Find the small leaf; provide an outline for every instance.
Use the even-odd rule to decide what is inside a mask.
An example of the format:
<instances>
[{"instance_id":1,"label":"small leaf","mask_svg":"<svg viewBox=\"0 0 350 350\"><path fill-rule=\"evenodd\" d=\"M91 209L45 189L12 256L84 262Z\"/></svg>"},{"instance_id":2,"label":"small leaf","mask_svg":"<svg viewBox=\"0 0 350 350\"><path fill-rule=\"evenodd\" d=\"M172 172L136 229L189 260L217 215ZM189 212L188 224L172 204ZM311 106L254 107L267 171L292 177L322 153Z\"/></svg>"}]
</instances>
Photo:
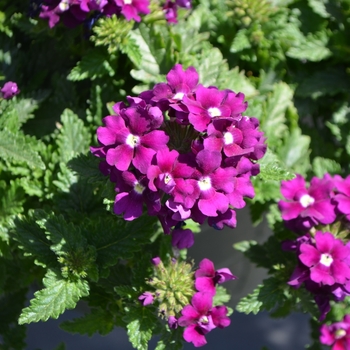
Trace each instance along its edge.
<instances>
[{"instance_id":1,"label":"small leaf","mask_svg":"<svg viewBox=\"0 0 350 350\"><path fill-rule=\"evenodd\" d=\"M114 320L113 316L109 311L100 309L92 309L91 313L86 315L83 317L61 323L60 328L68 332L72 333L87 334L91 336L95 333L99 333L102 335L106 335L112 331L114 327Z\"/></svg>"},{"instance_id":2,"label":"small leaf","mask_svg":"<svg viewBox=\"0 0 350 350\"><path fill-rule=\"evenodd\" d=\"M89 288L87 282L79 280L73 281L60 277L60 274L53 270L49 270L43 280L45 288L39 291L34 294L35 298L31 300L30 306L22 310L19 320L19 324L21 324L48 320L51 317L56 319L67 309L74 309L79 299L89 294Z\"/></svg>"},{"instance_id":3,"label":"small leaf","mask_svg":"<svg viewBox=\"0 0 350 350\"><path fill-rule=\"evenodd\" d=\"M45 165L37 152L32 150L32 148L27 146L25 137L19 133L14 134L5 129L0 130L0 158L11 161L12 160L25 163L32 168L36 168L45 169Z\"/></svg>"}]
</instances>

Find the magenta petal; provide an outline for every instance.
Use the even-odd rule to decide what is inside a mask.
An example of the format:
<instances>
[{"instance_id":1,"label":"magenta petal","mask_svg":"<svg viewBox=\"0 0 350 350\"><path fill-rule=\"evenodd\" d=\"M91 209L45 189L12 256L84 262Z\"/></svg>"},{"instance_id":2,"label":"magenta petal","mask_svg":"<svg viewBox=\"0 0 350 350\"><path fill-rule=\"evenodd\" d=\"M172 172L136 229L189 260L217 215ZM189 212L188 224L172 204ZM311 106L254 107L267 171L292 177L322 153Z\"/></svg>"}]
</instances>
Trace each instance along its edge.
<instances>
[{"instance_id":1,"label":"magenta petal","mask_svg":"<svg viewBox=\"0 0 350 350\"><path fill-rule=\"evenodd\" d=\"M229 203L228 199L224 194L217 192L215 192L214 196L208 199L200 199L198 202L198 207L203 214L210 217L214 217L218 216L217 211L224 213L227 211Z\"/></svg>"},{"instance_id":2,"label":"magenta petal","mask_svg":"<svg viewBox=\"0 0 350 350\"><path fill-rule=\"evenodd\" d=\"M187 305L181 310L182 316L178 319L178 323L181 327L185 327L195 322L202 315L191 305Z\"/></svg>"},{"instance_id":3,"label":"magenta petal","mask_svg":"<svg viewBox=\"0 0 350 350\"><path fill-rule=\"evenodd\" d=\"M334 277L329 274L329 270L328 268L324 268L323 265L319 264L313 268L311 268L310 279L315 282L318 283L322 283L328 285L333 285L335 282Z\"/></svg>"},{"instance_id":4,"label":"magenta petal","mask_svg":"<svg viewBox=\"0 0 350 350\"><path fill-rule=\"evenodd\" d=\"M118 170L123 171L127 170L129 168L133 155L134 152L132 148L127 145L120 145L115 148L109 149L107 152L106 156L106 160L109 165L115 165Z\"/></svg>"},{"instance_id":5,"label":"magenta petal","mask_svg":"<svg viewBox=\"0 0 350 350\"><path fill-rule=\"evenodd\" d=\"M129 194L124 192L117 195L115 200L114 207L114 212L118 215L124 213L123 219L129 221L136 219L142 215L142 207L143 205L142 196L138 195L133 191Z\"/></svg>"},{"instance_id":6,"label":"magenta petal","mask_svg":"<svg viewBox=\"0 0 350 350\"><path fill-rule=\"evenodd\" d=\"M228 311L226 307L224 306L215 306L211 311L212 318L215 325L216 326L220 328L224 328L229 326L231 322L230 318L227 315Z\"/></svg>"},{"instance_id":7,"label":"magenta petal","mask_svg":"<svg viewBox=\"0 0 350 350\"><path fill-rule=\"evenodd\" d=\"M316 244L316 246L319 252L322 253L327 253L332 251L335 240L334 236L331 233L327 232L324 233L320 231L318 231L315 236Z\"/></svg>"},{"instance_id":8,"label":"magenta petal","mask_svg":"<svg viewBox=\"0 0 350 350\"><path fill-rule=\"evenodd\" d=\"M169 140L169 136L166 135L164 131L158 130L154 130L144 135L141 139L141 143L145 146L151 148L155 150L159 150L166 147L166 145Z\"/></svg>"},{"instance_id":9,"label":"magenta petal","mask_svg":"<svg viewBox=\"0 0 350 350\"><path fill-rule=\"evenodd\" d=\"M146 174L149 167L151 163L151 161L153 157L156 152L152 149L145 147L141 145L136 148L135 156L132 162L136 169L138 169L142 174Z\"/></svg>"},{"instance_id":10,"label":"magenta petal","mask_svg":"<svg viewBox=\"0 0 350 350\"><path fill-rule=\"evenodd\" d=\"M215 275L215 270L214 265L212 261L206 258L205 258L200 262L199 267L199 268L195 273L195 277L204 277L202 276L214 277Z\"/></svg>"},{"instance_id":11,"label":"magenta petal","mask_svg":"<svg viewBox=\"0 0 350 350\"><path fill-rule=\"evenodd\" d=\"M212 295L208 293L199 292L193 295L191 302L193 306L201 315L205 315L212 307L213 297Z\"/></svg>"},{"instance_id":12,"label":"magenta petal","mask_svg":"<svg viewBox=\"0 0 350 350\"><path fill-rule=\"evenodd\" d=\"M208 293L215 296L216 292L215 286L213 278L209 277L197 277L195 283L195 288L198 290L196 291Z\"/></svg>"},{"instance_id":13,"label":"magenta petal","mask_svg":"<svg viewBox=\"0 0 350 350\"><path fill-rule=\"evenodd\" d=\"M308 244L303 243L300 247L300 250L302 254L299 255L299 258L303 264L309 267L310 267L319 263L320 257L320 253L317 249L312 246Z\"/></svg>"},{"instance_id":14,"label":"magenta petal","mask_svg":"<svg viewBox=\"0 0 350 350\"><path fill-rule=\"evenodd\" d=\"M196 325L189 325L185 330L183 334L184 339L188 342L192 342L195 347L199 347L204 346L207 342L204 335L200 334L197 330L197 329Z\"/></svg>"}]
</instances>

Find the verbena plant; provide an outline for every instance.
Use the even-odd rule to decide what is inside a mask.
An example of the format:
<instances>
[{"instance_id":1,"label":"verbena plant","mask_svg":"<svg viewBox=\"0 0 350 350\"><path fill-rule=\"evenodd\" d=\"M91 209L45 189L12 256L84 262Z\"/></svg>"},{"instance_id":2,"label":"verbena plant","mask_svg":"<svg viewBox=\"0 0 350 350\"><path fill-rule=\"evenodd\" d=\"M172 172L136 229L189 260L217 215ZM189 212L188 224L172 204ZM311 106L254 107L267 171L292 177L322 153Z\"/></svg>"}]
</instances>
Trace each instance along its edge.
<instances>
[{"instance_id":1,"label":"verbena plant","mask_svg":"<svg viewBox=\"0 0 350 350\"><path fill-rule=\"evenodd\" d=\"M69 332L92 335L97 332L104 335L119 327L126 328L131 344L138 349L146 349L153 335L161 336L156 349L181 349L185 340L197 347L206 344L205 335L212 330L229 326L231 309L224 305L231 297L221 284L240 276L226 268L217 269L207 257L197 262L187 259L186 249L196 243L194 235L205 222L217 229L237 227L236 211L248 205L255 225L266 219L273 233L266 242L244 241L234 246L258 266L266 269L270 277L236 305L237 312L255 313L266 310L274 317L285 317L293 311L308 312L311 320L311 349L321 349L321 343L338 350L350 348L350 249L349 245L350 193L349 162L350 156L350 38L350 0L250 0L154 1L142 0L10 1L0 0L0 58L1 64L0 139L0 270L1 308L0 329L3 349L25 349L25 324L56 318L83 299L89 306L89 313L80 318L63 322L60 327ZM34 287L38 289L27 307L28 289Z\"/></svg>"}]
</instances>

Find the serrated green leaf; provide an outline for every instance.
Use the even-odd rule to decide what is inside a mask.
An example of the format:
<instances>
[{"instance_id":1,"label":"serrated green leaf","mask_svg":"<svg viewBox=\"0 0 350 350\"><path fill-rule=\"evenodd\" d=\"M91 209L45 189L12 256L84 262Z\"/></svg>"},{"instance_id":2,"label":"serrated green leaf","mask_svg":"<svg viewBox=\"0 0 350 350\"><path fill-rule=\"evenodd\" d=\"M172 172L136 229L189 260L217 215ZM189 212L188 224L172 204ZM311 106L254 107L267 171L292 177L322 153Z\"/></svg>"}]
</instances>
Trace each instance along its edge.
<instances>
[{"instance_id":1,"label":"serrated green leaf","mask_svg":"<svg viewBox=\"0 0 350 350\"><path fill-rule=\"evenodd\" d=\"M105 176L100 172L99 167L100 159L96 157L91 154L86 155L80 154L69 161L68 166L80 176L83 177L89 178L89 182L100 181L101 179L105 180Z\"/></svg>"},{"instance_id":2,"label":"serrated green leaf","mask_svg":"<svg viewBox=\"0 0 350 350\"><path fill-rule=\"evenodd\" d=\"M26 163L29 167L36 168L45 169L45 165L42 160L38 153L31 148L27 146L27 142L24 136L19 133L14 134L5 129L0 131L0 158L11 161L12 160Z\"/></svg>"},{"instance_id":3,"label":"serrated green leaf","mask_svg":"<svg viewBox=\"0 0 350 350\"><path fill-rule=\"evenodd\" d=\"M234 249L235 249L242 252L243 253L250 249L251 246L256 245L257 245L257 242L253 240L249 240L251 241L242 241L238 242L233 245Z\"/></svg>"},{"instance_id":4,"label":"serrated green leaf","mask_svg":"<svg viewBox=\"0 0 350 350\"><path fill-rule=\"evenodd\" d=\"M312 168L315 175L316 176L321 178L327 173L333 175L341 173L342 169L341 170L341 165L334 160L320 157L315 157L312 163Z\"/></svg>"},{"instance_id":5,"label":"serrated green leaf","mask_svg":"<svg viewBox=\"0 0 350 350\"><path fill-rule=\"evenodd\" d=\"M276 278L272 277L271 278L264 280L262 285L259 285L252 293L245 297L241 299L236 308L237 311L242 312L247 314L251 313L256 314L261 311L265 310L269 311L278 305L282 305L285 303L286 299L284 295L284 287Z\"/></svg>"},{"instance_id":6,"label":"serrated green leaf","mask_svg":"<svg viewBox=\"0 0 350 350\"><path fill-rule=\"evenodd\" d=\"M268 139L269 144L273 145L280 139L281 139L286 132L287 128L286 123L285 125L286 119L285 115L288 107L292 104L293 90L285 83L281 82L274 85L273 92L269 96L267 102L265 111L261 121L261 127L265 134Z\"/></svg>"},{"instance_id":7,"label":"serrated green leaf","mask_svg":"<svg viewBox=\"0 0 350 350\"><path fill-rule=\"evenodd\" d=\"M91 313L86 315L83 317L75 319L71 321L66 321L60 324L60 328L68 332L72 333L87 334L90 336L97 332L102 335L106 335L112 331L114 327L114 317L109 311L100 309L92 309Z\"/></svg>"},{"instance_id":8,"label":"serrated green leaf","mask_svg":"<svg viewBox=\"0 0 350 350\"><path fill-rule=\"evenodd\" d=\"M31 300L30 306L23 309L18 322L22 324L47 320L51 317L56 319L67 309L71 309L75 308L77 302L83 297L89 295L89 287L87 282L79 279L75 281L71 281L68 279L63 279L57 271L49 270L43 280L45 288L39 291L34 294L35 298Z\"/></svg>"},{"instance_id":9,"label":"serrated green leaf","mask_svg":"<svg viewBox=\"0 0 350 350\"><path fill-rule=\"evenodd\" d=\"M282 180L288 180L292 179L296 176L295 175L284 168L284 166L283 168L279 162L270 162L272 163L262 164L261 163L259 177L261 177L264 181L269 180L281 181Z\"/></svg>"},{"instance_id":10,"label":"serrated green leaf","mask_svg":"<svg viewBox=\"0 0 350 350\"><path fill-rule=\"evenodd\" d=\"M148 350L148 341L151 339L153 331L158 322L158 319L154 312L148 307L139 306L131 309L127 314L124 319L127 323L127 332L130 341L134 348L141 350Z\"/></svg>"},{"instance_id":11,"label":"serrated green leaf","mask_svg":"<svg viewBox=\"0 0 350 350\"><path fill-rule=\"evenodd\" d=\"M309 156L310 150L310 143L311 141L310 136L302 135L300 129L294 129L291 133L286 139L284 145L278 149L278 156L288 168L292 170L296 173L305 174L310 166Z\"/></svg>"},{"instance_id":12,"label":"serrated green leaf","mask_svg":"<svg viewBox=\"0 0 350 350\"><path fill-rule=\"evenodd\" d=\"M231 296L226 289L222 286L216 286L216 293L213 299L213 306L223 305L224 304L229 302L231 298Z\"/></svg>"},{"instance_id":13,"label":"serrated green leaf","mask_svg":"<svg viewBox=\"0 0 350 350\"><path fill-rule=\"evenodd\" d=\"M95 48L82 57L82 60L77 63L77 64L71 71L67 77L68 80L74 81L78 81L86 79L90 79L93 80L99 77L108 76L112 76L116 73L110 62L111 58L108 54L105 49L99 48Z\"/></svg>"},{"instance_id":14,"label":"serrated green leaf","mask_svg":"<svg viewBox=\"0 0 350 350\"><path fill-rule=\"evenodd\" d=\"M234 38L230 48L230 52L235 53L239 52L245 49L251 48L251 43L249 39L249 34L247 29L240 29L236 34Z\"/></svg>"},{"instance_id":15,"label":"serrated green leaf","mask_svg":"<svg viewBox=\"0 0 350 350\"><path fill-rule=\"evenodd\" d=\"M183 336L183 328L181 327L176 328L178 329L169 329L169 327L163 327L163 331L161 334L161 339L157 344L155 350L179 350L183 349L183 345L184 341Z\"/></svg>"},{"instance_id":16,"label":"serrated green leaf","mask_svg":"<svg viewBox=\"0 0 350 350\"><path fill-rule=\"evenodd\" d=\"M312 9L313 11L319 15L324 18L329 18L330 16L330 15L327 10L326 5L326 4L330 4L328 0L308 0L308 4Z\"/></svg>"},{"instance_id":17,"label":"serrated green leaf","mask_svg":"<svg viewBox=\"0 0 350 350\"><path fill-rule=\"evenodd\" d=\"M316 62L320 61L329 57L333 54L328 47L325 46L328 44L329 36L326 31L321 31L314 34L310 34L306 37L304 41L300 43L297 47L292 47L287 51L286 55L292 58L302 60L306 60Z\"/></svg>"},{"instance_id":18,"label":"serrated green leaf","mask_svg":"<svg viewBox=\"0 0 350 350\"><path fill-rule=\"evenodd\" d=\"M82 153L86 153L89 149L91 141L91 137L89 131L84 125L83 121L75 114L69 109L65 109L61 116L61 121L63 125L60 129L60 133L58 137L57 142L62 162L67 162L74 157Z\"/></svg>"},{"instance_id":19,"label":"serrated green leaf","mask_svg":"<svg viewBox=\"0 0 350 350\"><path fill-rule=\"evenodd\" d=\"M19 243L19 247L25 251L25 255L33 256L37 261L37 262L43 266L48 266L52 267L57 265L57 258L54 253L50 249L50 242L47 238L44 232L36 223L34 217L28 217L21 220L17 218L14 222L15 227L14 232L15 238Z\"/></svg>"},{"instance_id":20,"label":"serrated green leaf","mask_svg":"<svg viewBox=\"0 0 350 350\"><path fill-rule=\"evenodd\" d=\"M10 180L10 182L6 184L2 179L0 182L0 222L8 216L16 214L23 212L23 204L25 201L25 197L24 192L20 184L20 179Z\"/></svg>"}]
</instances>

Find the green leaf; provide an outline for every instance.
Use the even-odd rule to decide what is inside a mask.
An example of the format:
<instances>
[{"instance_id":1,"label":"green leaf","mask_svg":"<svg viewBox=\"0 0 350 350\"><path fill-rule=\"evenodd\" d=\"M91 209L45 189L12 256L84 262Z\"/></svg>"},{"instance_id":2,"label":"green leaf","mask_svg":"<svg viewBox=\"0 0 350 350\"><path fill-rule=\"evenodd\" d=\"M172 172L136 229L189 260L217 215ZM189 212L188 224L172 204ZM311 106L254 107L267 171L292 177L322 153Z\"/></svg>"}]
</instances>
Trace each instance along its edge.
<instances>
[{"instance_id":1,"label":"green leaf","mask_svg":"<svg viewBox=\"0 0 350 350\"><path fill-rule=\"evenodd\" d=\"M258 176L263 180L267 181L268 180L275 180L277 181L294 179L295 175L286 169L281 163L276 155L268 148L265 155L260 162L260 172Z\"/></svg>"},{"instance_id":2,"label":"green leaf","mask_svg":"<svg viewBox=\"0 0 350 350\"><path fill-rule=\"evenodd\" d=\"M37 152L33 150L30 146L28 148L27 142L24 136L19 133L14 134L5 129L0 130L0 158L11 161L13 160L26 163L29 167L36 168L45 169L45 165Z\"/></svg>"},{"instance_id":3,"label":"green leaf","mask_svg":"<svg viewBox=\"0 0 350 350\"><path fill-rule=\"evenodd\" d=\"M109 311L100 309L92 309L91 313L86 315L83 317L61 323L60 328L68 332L72 333L87 334L90 336L97 332L102 335L106 335L112 331L114 327L114 317Z\"/></svg>"},{"instance_id":4,"label":"green leaf","mask_svg":"<svg viewBox=\"0 0 350 350\"><path fill-rule=\"evenodd\" d=\"M292 170L296 173L305 174L310 166L309 158L310 148L309 149L311 140L309 136L305 135L301 135L301 129L295 129L286 137L284 145L278 149L278 153L279 157L288 168Z\"/></svg>"},{"instance_id":5,"label":"green leaf","mask_svg":"<svg viewBox=\"0 0 350 350\"><path fill-rule=\"evenodd\" d=\"M163 326L162 328L163 330L161 334L161 339L157 344L155 350L179 350L183 349L183 345L184 341L183 336L183 328L181 327L176 328L178 329L169 329L169 327L165 327Z\"/></svg>"},{"instance_id":6,"label":"green leaf","mask_svg":"<svg viewBox=\"0 0 350 350\"><path fill-rule=\"evenodd\" d=\"M110 62L111 56L107 53L105 49L101 48L95 48L83 56L81 61L79 61L75 67L71 71L67 77L68 80L74 81L78 81L86 79L90 79L93 80L99 77L108 76L115 76L115 71Z\"/></svg>"},{"instance_id":7,"label":"green leaf","mask_svg":"<svg viewBox=\"0 0 350 350\"><path fill-rule=\"evenodd\" d=\"M25 255L32 256L35 258L37 263L45 267L48 266L52 267L57 265L57 258L50 248L50 242L47 238L44 231L39 227L35 221L35 218L29 216L21 220L17 218L14 222L15 226L14 234L16 239L19 243L19 247L25 251Z\"/></svg>"},{"instance_id":8,"label":"green leaf","mask_svg":"<svg viewBox=\"0 0 350 350\"><path fill-rule=\"evenodd\" d=\"M223 305L224 304L229 302L231 298L231 296L226 289L222 286L216 286L216 293L213 300L213 306Z\"/></svg>"},{"instance_id":9,"label":"green leaf","mask_svg":"<svg viewBox=\"0 0 350 350\"><path fill-rule=\"evenodd\" d=\"M240 29L236 34L234 38L230 48L230 52L235 53L242 51L242 50L251 48L251 43L248 35L248 30L246 29Z\"/></svg>"},{"instance_id":10,"label":"green leaf","mask_svg":"<svg viewBox=\"0 0 350 350\"><path fill-rule=\"evenodd\" d=\"M60 155L63 162L67 162L74 157L82 153L86 153L89 149L91 142L91 137L88 128L85 127L83 121L75 114L69 109L65 109L61 116L61 121L63 125L60 129L60 132L57 141L59 148Z\"/></svg>"},{"instance_id":11,"label":"green leaf","mask_svg":"<svg viewBox=\"0 0 350 350\"><path fill-rule=\"evenodd\" d=\"M327 173L333 175L341 173L342 169L341 170L341 165L334 160L320 157L315 157L313 160L312 164L312 168L315 175L316 176L321 178Z\"/></svg>"},{"instance_id":12,"label":"green leaf","mask_svg":"<svg viewBox=\"0 0 350 350\"><path fill-rule=\"evenodd\" d=\"M286 111L288 107L292 104L293 90L285 83L281 82L274 85L273 92L269 96L267 102L265 111L261 121L261 128L264 132L268 140L268 144L275 145L275 143L283 137L287 130L286 121Z\"/></svg>"},{"instance_id":13,"label":"green leaf","mask_svg":"<svg viewBox=\"0 0 350 350\"><path fill-rule=\"evenodd\" d=\"M329 39L329 35L327 31L321 31L314 34L310 34L296 47L292 47L287 51L286 55L292 58L302 60L306 60L316 62L320 61L329 57L333 54L332 53L329 48L326 47Z\"/></svg>"},{"instance_id":14,"label":"green leaf","mask_svg":"<svg viewBox=\"0 0 350 350\"><path fill-rule=\"evenodd\" d=\"M63 279L60 274L53 270L48 270L43 280L45 288L39 291L34 294L35 298L30 301L30 306L22 310L19 320L19 324L21 324L48 320L51 317L56 319L67 309L71 309L75 308L77 302L83 297L89 295L89 288L87 282L79 279L75 281L71 281L68 279Z\"/></svg>"},{"instance_id":15,"label":"green leaf","mask_svg":"<svg viewBox=\"0 0 350 350\"><path fill-rule=\"evenodd\" d=\"M308 4L312 9L313 11L319 15L324 18L329 18L330 16L330 15L327 10L326 5L330 4L328 0L308 0Z\"/></svg>"},{"instance_id":16,"label":"green leaf","mask_svg":"<svg viewBox=\"0 0 350 350\"><path fill-rule=\"evenodd\" d=\"M99 164L101 161L101 159L96 157L90 153L86 155L81 154L70 160L68 164L69 168L76 172L79 176L88 178L90 182L100 181L105 179L105 176L100 172L99 168Z\"/></svg>"},{"instance_id":17,"label":"green leaf","mask_svg":"<svg viewBox=\"0 0 350 350\"><path fill-rule=\"evenodd\" d=\"M263 284L258 286L252 293L245 297L241 299L236 308L240 312L248 314L251 313L256 314L261 311L265 310L269 311L278 305L282 305L285 303L286 299L284 295L284 289L288 287L283 285L274 277L270 277L270 278L263 281Z\"/></svg>"},{"instance_id":18,"label":"green leaf","mask_svg":"<svg viewBox=\"0 0 350 350\"><path fill-rule=\"evenodd\" d=\"M151 339L153 331L158 322L158 319L154 312L148 307L139 306L131 309L127 314L124 319L127 323L127 332L130 341L134 348L141 350L148 350L148 341Z\"/></svg>"},{"instance_id":19,"label":"green leaf","mask_svg":"<svg viewBox=\"0 0 350 350\"><path fill-rule=\"evenodd\" d=\"M23 190L21 186L21 181L18 179L14 180L10 180L6 185L6 182L2 180L0 182L0 222L7 216L17 214L23 212L23 204L25 201L25 195Z\"/></svg>"}]
</instances>

